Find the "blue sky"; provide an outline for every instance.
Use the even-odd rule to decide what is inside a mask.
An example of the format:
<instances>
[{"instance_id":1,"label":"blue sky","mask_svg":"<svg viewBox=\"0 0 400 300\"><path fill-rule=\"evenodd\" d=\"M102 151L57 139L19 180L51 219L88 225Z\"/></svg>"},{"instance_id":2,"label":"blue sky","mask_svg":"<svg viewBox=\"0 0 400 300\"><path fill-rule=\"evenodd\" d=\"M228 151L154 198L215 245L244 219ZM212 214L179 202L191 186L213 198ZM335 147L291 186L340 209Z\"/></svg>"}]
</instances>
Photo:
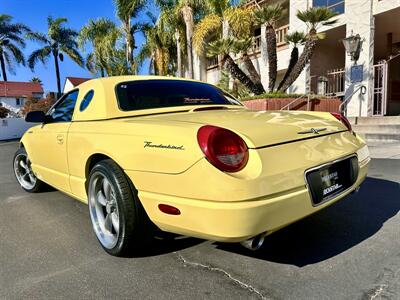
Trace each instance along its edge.
<instances>
[{"instance_id":1,"label":"blue sky","mask_svg":"<svg viewBox=\"0 0 400 300\"><path fill-rule=\"evenodd\" d=\"M78 31L90 19L95 19L99 17L106 17L112 19L119 25L119 21L116 19L115 10L112 0L0 0L0 14L8 14L14 17L14 22L21 22L27 25L34 31L47 32L47 17L50 15L54 17L66 17L68 20L68 26ZM45 91L56 91L56 81L53 60L49 59L46 66L38 63L33 73L28 67L17 67L15 75L8 73L8 81L29 81L32 77L37 76L42 80ZM81 77L91 77L90 73L77 65L66 57L60 66L61 80L63 86L66 76ZM28 41L27 46L24 51L26 57L33 51L41 46L37 43ZM136 37L136 42L139 47L143 42L145 38L139 33ZM149 66L142 66L141 74L147 73Z\"/></svg>"}]
</instances>

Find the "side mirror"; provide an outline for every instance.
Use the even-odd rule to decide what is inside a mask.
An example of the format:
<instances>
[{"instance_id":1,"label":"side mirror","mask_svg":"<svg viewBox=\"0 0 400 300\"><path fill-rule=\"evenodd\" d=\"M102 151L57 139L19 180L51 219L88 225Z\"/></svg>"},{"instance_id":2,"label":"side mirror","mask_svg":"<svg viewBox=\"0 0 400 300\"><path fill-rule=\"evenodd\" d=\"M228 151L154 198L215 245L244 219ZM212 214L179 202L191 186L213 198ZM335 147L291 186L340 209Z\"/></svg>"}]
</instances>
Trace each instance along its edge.
<instances>
[{"instance_id":1,"label":"side mirror","mask_svg":"<svg viewBox=\"0 0 400 300\"><path fill-rule=\"evenodd\" d=\"M42 111L31 111L30 113L29 111L25 117L25 121L27 122L38 123L45 123L46 119L46 114Z\"/></svg>"}]
</instances>

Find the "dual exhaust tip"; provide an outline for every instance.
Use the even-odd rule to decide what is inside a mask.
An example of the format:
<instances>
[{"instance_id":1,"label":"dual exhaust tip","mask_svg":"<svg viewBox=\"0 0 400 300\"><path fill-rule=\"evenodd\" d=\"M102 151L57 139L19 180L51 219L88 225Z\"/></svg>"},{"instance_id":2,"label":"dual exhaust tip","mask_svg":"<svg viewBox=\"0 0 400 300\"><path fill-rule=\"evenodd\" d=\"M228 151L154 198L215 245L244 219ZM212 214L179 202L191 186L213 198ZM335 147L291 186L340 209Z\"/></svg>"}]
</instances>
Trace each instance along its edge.
<instances>
[{"instance_id":1,"label":"dual exhaust tip","mask_svg":"<svg viewBox=\"0 0 400 300\"><path fill-rule=\"evenodd\" d=\"M266 235L267 237L267 231L256 236L244 241L240 242L241 245L246 248L253 251L259 250L263 245L265 240Z\"/></svg>"}]
</instances>

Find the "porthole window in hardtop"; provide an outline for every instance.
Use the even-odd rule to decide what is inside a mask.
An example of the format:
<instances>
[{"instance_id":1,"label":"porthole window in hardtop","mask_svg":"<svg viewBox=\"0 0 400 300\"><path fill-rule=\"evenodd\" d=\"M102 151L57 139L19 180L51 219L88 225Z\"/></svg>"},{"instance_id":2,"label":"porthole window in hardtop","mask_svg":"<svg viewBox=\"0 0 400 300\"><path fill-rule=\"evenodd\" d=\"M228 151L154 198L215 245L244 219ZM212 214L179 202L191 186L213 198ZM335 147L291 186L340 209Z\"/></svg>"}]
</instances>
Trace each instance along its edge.
<instances>
[{"instance_id":1,"label":"porthole window in hardtop","mask_svg":"<svg viewBox=\"0 0 400 300\"><path fill-rule=\"evenodd\" d=\"M80 104L80 110L81 112L85 110L89 105L92 100L94 95L94 91L92 90L90 90L84 97Z\"/></svg>"},{"instance_id":2,"label":"porthole window in hardtop","mask_svg":"<svg viewBox=\"0 0 400 300\"><path fill-rule=\"evenodd\" d=\"M240 102L227 95L221 90L209 84L197 82L178 80L139 80L121 83L116 86L116 91L118 103L121 110L126 111L170 107L196 105L241 105Z\"/></svg>"}]
</instances>

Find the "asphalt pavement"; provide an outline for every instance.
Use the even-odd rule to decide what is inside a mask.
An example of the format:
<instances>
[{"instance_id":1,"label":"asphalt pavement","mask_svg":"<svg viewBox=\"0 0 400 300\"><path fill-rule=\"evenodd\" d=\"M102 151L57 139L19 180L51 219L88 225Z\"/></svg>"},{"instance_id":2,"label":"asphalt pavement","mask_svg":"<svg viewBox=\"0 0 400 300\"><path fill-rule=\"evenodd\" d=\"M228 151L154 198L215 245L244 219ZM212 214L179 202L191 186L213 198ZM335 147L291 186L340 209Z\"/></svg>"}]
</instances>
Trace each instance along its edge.
<instances>
[{"instance_id":1,"label":"asphalt pavement","mask_svg":"<svg viewBox=\"0 0 400 300\"><path fill-rule=\"evenodd\" d=\"M252 252L236 244L226 244L183 237L172 240L160 240L146 252L133 258L116 258L106 254L99 245L92 231L87 206L57 191L50 191L38 194L28 194L19 187L12 172L12 156L17 147L17 142L0 144L0 299L207 299L400 299L400 160L390 159L373 159L368 178L358 192L322 211L277 232L267 238L265 247L258 252Z\"/></svg>"}]
</instances>

